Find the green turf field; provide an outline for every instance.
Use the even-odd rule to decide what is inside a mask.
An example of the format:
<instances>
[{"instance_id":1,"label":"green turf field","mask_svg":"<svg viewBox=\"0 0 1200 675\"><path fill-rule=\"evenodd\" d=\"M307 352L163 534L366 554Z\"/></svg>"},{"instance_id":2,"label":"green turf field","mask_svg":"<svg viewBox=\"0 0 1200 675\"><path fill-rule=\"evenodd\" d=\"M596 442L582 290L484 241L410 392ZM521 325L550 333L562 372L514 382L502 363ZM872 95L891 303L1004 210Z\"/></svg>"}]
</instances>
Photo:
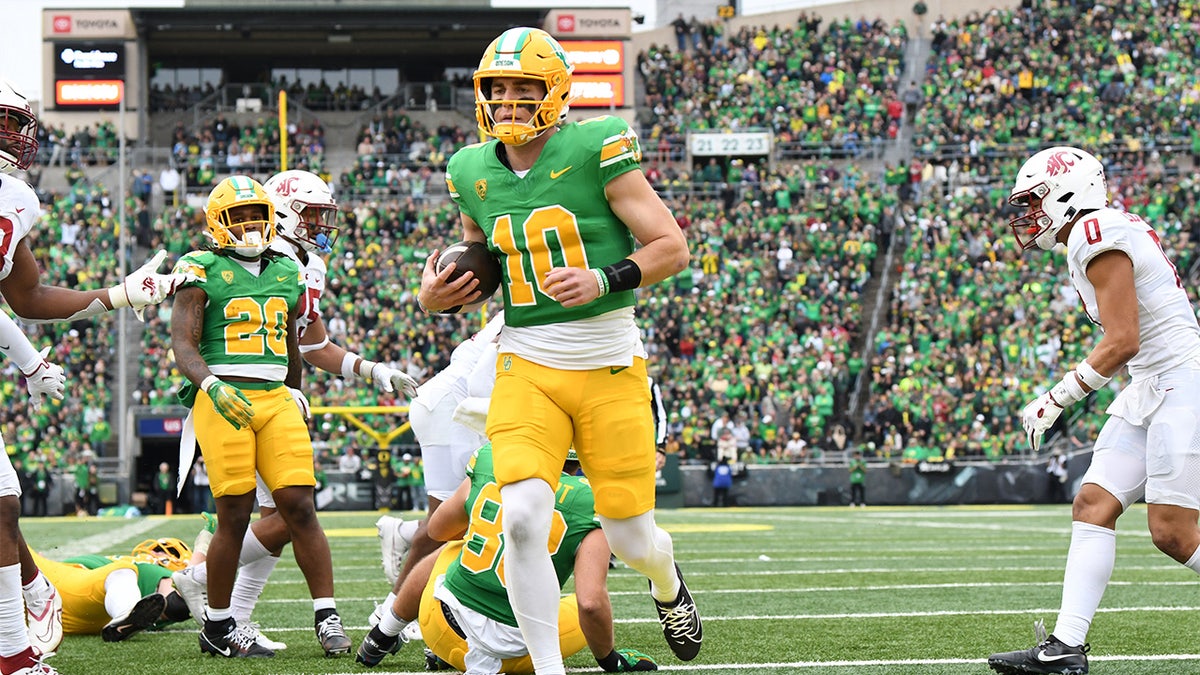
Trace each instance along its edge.
<instances>
[{"instance_id":1,"label":"green turf field","mask_svg":"<svg viewBox=\"0 0 1200 675\"><path fill-rule=\"evenodd\" d=\"M1050 507L697 509L661 512L658 519L674 536L676 552L705 621L705 645L697 661L685 664L674 659L662 639L643 580L625 568L614 570L610 579L618 646L641 649L659 660L662 670L731 675L742 672L815 675L984 674L989 652L1033 646L1033 619L1043 617L1053 627L1070 528L1068 506ZM1200 579L1154 550L1147 533L1144 506L1124 516L1116 571L1090 636L1092 674L1149 675L1200 673L1200 647L1194 641L1200 627ZM194 625L180 624L166 632L140 634L123 643L106 644L97 636L69 636L51 663L65 675L268 673L279 674L368 672L348 658L325 660L313 636L311 603L289 549L269 583L255 615L267 634L290 645L273 659L228 661L200 655ZM355 647L367 630L367 615L386 592L372 513L326 513L321 516L334 553L339 609ZM136 519L23 518L22 527L29 545L55 559L84 552L119 553L150 536L175 536L190 542L202 522L198 515ZM374 672L415 673L423 668L420 644L410 644ZM587 652L568 659L568 668L600 672Z\"/></svg>"}]
</instances>

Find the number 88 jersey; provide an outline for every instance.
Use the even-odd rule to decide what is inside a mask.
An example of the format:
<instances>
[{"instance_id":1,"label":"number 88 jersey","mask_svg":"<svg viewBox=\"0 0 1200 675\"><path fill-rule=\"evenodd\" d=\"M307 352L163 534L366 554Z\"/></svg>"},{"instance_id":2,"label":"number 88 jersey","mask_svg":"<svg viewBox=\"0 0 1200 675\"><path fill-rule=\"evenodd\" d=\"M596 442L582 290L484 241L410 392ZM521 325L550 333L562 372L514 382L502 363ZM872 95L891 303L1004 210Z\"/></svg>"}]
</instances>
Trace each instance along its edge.
<instances>
[{"instance_id":1,"label":"number 88 jersey","mask_svg":"<svg viewBox=\"0 0 1200 675\"><path fill-rule=\"evenodd\" d=\"M506 590L502 525L502 511L499 488L494 479L492 467L492 448L490 442L479 449L469 462L466 472L472 484L465 505L469 518L468 530L463 538L463 548L460 556L449 565L445 574L445 584L460 602L483 615L510 626L517 626ZM548 545L560 588L573 573L576 551L586 535L601 526L595 516L593 492L586 479L580 476L562 475L556 488L555 505Z\"/></svg>"}]
</instances>

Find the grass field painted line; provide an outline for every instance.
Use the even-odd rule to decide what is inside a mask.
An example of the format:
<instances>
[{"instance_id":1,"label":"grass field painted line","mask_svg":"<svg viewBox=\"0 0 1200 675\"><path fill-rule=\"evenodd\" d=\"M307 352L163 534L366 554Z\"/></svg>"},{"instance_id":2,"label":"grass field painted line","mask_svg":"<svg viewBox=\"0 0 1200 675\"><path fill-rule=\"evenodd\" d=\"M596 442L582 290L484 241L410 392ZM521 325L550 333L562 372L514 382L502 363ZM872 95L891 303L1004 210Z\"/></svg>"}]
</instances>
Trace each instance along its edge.
<instances>
[{"instance_id":1,"label":"grass field painted line","mask_svg":"<svg viewBox=\"0 0 1200 675\"><path fill-rule=\"evenodd\" d=\"M162 525L162 520L153 518L125 519L113 522L125 522L125 525L79 539L65 542L58 544L47 550L40 550L39 553L51 559L60 560L74 556L91 554L120 542L131 540L136 540L140 541L145 533Z\"/></svg>"}]
</instances>

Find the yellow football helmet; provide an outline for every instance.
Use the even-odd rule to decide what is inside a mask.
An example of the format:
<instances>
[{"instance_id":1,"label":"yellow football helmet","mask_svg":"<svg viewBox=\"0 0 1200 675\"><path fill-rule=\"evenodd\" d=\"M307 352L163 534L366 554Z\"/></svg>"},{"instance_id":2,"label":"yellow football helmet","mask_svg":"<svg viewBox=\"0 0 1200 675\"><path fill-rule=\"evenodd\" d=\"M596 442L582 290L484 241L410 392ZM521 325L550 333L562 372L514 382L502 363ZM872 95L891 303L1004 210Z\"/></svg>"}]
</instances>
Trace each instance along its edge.
<instances>
[{"instance_id":1,"label":"yellow football helmet","mask_svg":"<svg viewBox=\"0 0 1200 675\"><path fill-rule=\"evenodd\" d=\"M176 538L161 538L159 539L148 539L135 546L132 552L132 556L144 562L155 563L173 571L178 571L184 569L191 558L192 553L188 546L182 541Z\"/></svg>"},{"instance_id":2,"label":"yellow football helmet","mask_svg":"<svg viewBox=\"0 0 1200 675\"><path fill-rule=\"evenodd\" d=\"M266 251L275 235L274 207L262 184L247 176L235 175L221 181L211 192L205 207L206 225L206 234L215 248L227 250L243 258L256 258Z\"/></svg>"},{"instance_id":3,"label":"yellow football helmet","mask_svg":"<svg viewBox=\"0 0 1200 675\"><path fill-rule=\"evenodd\" d=\"M568 109L573 68L560 44L544 30L519 26L505 31L488 46L473 77L476 93L476 117L481 132L510 145L524 145L566 118ZM499 77L517 77L536 80L542 83L546 91L543 99L491 100L491 80ZM529 123L496 122L494 116L495 108L527 106L534 111Z\"/></svg>"}]
</instances>

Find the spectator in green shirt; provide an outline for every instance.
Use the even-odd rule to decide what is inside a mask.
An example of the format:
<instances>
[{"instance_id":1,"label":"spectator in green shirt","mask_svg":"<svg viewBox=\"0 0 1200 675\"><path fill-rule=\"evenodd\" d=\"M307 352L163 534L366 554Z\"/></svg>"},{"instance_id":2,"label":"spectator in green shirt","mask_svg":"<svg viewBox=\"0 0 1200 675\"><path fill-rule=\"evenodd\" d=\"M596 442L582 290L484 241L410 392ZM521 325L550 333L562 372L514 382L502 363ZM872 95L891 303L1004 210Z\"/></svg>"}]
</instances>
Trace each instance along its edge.
<instances>
[{"instance_id":1,"label":"spectator in green shirt","mask_svg":"<svg viewBox=\"0 0 1200 675\"><path fill-rule=\"evenodd\" d=\"M850 507L858 506L865 507L865 483L866 463L860 450L855 450L850 461L849 466L850 498Z\"/></svg>"}]
</instances>

